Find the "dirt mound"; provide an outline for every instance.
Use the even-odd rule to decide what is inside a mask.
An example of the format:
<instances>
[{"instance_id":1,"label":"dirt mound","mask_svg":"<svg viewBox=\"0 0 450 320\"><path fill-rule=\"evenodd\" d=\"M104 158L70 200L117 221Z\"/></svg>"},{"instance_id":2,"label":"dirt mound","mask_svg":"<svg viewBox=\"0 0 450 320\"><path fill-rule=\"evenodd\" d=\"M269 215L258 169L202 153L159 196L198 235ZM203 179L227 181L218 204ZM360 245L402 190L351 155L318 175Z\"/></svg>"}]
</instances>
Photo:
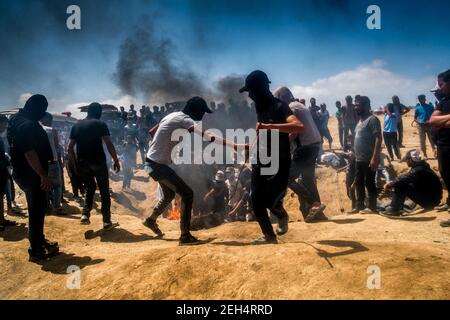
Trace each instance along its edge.
<instances>
[{"instance_id":1,"label":"dirt mound","mask_svg":"<svg viewBox=\"0 0 450 320\"><path fill-rule=\"evenodd\" d=\"M179 247L177 241L179 234L177 222L162 219L160 224L166 235L165 239L158 239L142 225L142 219L149 214L154 204L156 186L140 170L132 184L134 191L126 193L120 191L120 182L112 181L112 187L115 192L112 205L113 219L119 221L120 227L106 233L101 230L101 218L97 209L90 226L79 225L80 205L72 201L67 205L71 215L66 217L49 216L46 220L46 234L48 238L58 241L63 253L48 262L37 264L27 262L27 238L26 220L13 218L21 224L0 234L0 298L5 299L179 299L376 299L450 299L450 281L447 274L450 261L449 229L439 227L439 221L450 218L447 213L428 212L401 219L389 219L374 215L350 215L340 213L335 171L328 168L318 168L319 189L323 200L327 205L326 213L330 220L322 223L310 224L299 222L298 203L295 197L286 196L286 206L291 218L289 234L282 236L280 245L250 246L251 241L261 233L256 223L229 223L216 228L195 232L199 237L209 241L205 245L193 247ZM80 289L69 289L74 276L66 273L71 265L80 269ZM372 267L380 271L381 289L369 289L367 283L373 275ZM405 136L407 147L417 147L418 138L408 126ZM350 209L342 186L343 204L346 210ZM395 164L397 171L407 170L403 165ZM339 174L339 182L343 182L344 174ZM432 167L437 167L436 162L431 160ZM333 136L338 137L333 126Z\"/></svg>"}]
</instances>

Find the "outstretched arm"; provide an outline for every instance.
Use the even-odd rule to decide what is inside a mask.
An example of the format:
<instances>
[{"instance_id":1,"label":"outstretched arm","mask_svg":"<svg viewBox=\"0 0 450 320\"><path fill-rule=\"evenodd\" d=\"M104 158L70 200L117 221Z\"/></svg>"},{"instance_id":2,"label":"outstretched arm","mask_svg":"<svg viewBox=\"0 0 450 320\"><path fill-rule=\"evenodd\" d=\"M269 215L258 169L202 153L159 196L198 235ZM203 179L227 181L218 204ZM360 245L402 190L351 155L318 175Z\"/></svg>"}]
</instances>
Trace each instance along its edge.
<instances>
[{"instance_id":1,"label":"outstretched arm","mask_svg":"<svg viewBox=\"0 0 450 320\"><path fill-rule=\"evenodd\" d=\"M278 130L283 133L294 134L301 134L304 130L304 126L302 122L294 115L290 115L286 120L286 123L278 124L272 124L258 123L257 128L257 130Z\"/></svg>"}]
</instances>

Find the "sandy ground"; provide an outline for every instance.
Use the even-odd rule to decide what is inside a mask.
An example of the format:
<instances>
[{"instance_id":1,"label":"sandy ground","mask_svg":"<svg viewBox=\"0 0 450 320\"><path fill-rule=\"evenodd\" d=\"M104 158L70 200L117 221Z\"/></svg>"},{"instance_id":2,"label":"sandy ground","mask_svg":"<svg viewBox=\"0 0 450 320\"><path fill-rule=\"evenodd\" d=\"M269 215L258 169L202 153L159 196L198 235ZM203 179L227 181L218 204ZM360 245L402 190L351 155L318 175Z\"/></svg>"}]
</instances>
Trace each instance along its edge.
<instances>
[{"instance_id":1,"label":"sandy ground","mask_svg":"<svg viewBox=\"0 0 450 320\"><path fill-rule=\"evenodd\" d=\"M322 167L318 171L319 187L323 200L328 206L325 212L330 219L326 222L309 224L299 221L297 198L286 196L286 206L291 217L290 232L282 237L279 245L251 246L251 241L260 234L256 223L232 223L194 233L201 238L210 240L208 244L195 247L178 247L178 222L162 219L160 225L167 235L164 240L154 238L152 233L141 225L142 218L148 215L154 203L155 184L148 181L143 172L139 172L132 184L134 192L122 193L118 182L113 182L114 197L112 206L113 218L119 222L121 227L107 233L101 231L101 217L98 211L94 213L90 227L79 225L80 210L78 202L70 202L68 208L73 215L66 217L49 216L46 220L46 234L48 238L59 242L62 253L52 260L38 264L28 262L26 220L12 218L21 224L0 234L0 299L450 299L450 293L450 229L440 228L439 221L450 218L448 213L427 212L400 219L389 219L375 215L349 215L340 213L335 171ZM410 125L411 117L405 119L406 139L407 148L418 147L418 135ZM368 289L371 265L380 269L381 289ZM67 268L72 265L80 267L80 289L69 289L67 284L73 284L74 275L67 275ZM336 122L333 118L331 124L333 136L337 137ZM341 185L345 209L351 208ZM404 165L394 164L399 172L406 171ZM344 174L339 174L339 181L343 182ZM432 160L431 165L436 168L436 161Z\"/></svg>"}]
</instances>

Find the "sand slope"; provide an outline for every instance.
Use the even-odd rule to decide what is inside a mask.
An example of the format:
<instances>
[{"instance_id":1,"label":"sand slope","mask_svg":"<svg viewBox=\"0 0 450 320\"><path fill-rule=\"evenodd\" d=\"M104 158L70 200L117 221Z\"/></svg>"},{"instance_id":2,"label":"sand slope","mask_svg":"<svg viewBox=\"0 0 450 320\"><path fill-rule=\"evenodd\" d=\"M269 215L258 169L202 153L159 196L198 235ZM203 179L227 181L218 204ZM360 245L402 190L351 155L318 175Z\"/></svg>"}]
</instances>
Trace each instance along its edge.
<instances>
[{"instance_id":1,"label":"sand slope","mask_svg":"<svg viewBox=\"0 0 450 320\"><path fill-rule=\"evenodd\" d=\"M142 218L149 214L154 202L155 183L149 183L142 171L132 185L137 191L122 194L119 182L114 182L113 218L120 222L121 227L107 233L100 232L101 220L99 213L94 213L91 226L81 226L78 220L80 211L78 203L70 202L71 217L50 216L46 220L46 236L59 242L63 253L52 260L41 264L27 263L26 219L13 218L22 225L0 234L0 299L263 299L450 299L450 268L450 230L439 227L439 221L450 218L450 214L431 212L394 220L372 215L349 215L340 213L334 171L322 167L318 171L320 189L323 200L328 206L326 213L330 218L328 222L309 224L298 222L298 204L296 199L288 196L285 201L291 217L290 232L282 237L280 245L251 246L250 242L260 234L256 223L232 223L195 233L203 239L210 239L208 244L195 247L178 247L178 222L162 219L161 226L166 233L166 240L154 239L152 233L141 225ZM69 290L66 285L68 280L67 267L76 264L81 270L81 289ZM381 290L367 289L368 268L372 265L379 266L381 273ZM418 137L405 118L407 147L417 146ZM404 166L396 164L399 172L406 170ZM345 207L349 210L349 202L345 199ZM333 120L333 134L337 137ZM342 173L338 180L345 179ZM431 161L432 166L436 167L435 161Z\"/></svg>"}]
</instances>

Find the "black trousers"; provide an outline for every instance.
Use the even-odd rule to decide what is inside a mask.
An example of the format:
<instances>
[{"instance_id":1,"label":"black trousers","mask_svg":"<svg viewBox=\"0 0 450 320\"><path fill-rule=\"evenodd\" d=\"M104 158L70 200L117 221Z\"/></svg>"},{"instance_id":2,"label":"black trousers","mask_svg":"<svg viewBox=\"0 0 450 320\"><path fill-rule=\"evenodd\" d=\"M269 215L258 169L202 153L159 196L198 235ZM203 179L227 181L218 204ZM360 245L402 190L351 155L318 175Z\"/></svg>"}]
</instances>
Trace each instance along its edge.
<instances>
[{"instance_id":1,"label":"black trousers","mask_svg":"<svg viewBox=\"0 0 450 320\"><path fill-rule=\"evenodd\" d=\"M251 192L250 194L252 207L256 218L264 235L271 238L276 237L268 213L267 208L279 219L286 217L287 213L283 207L283 201L288 184L290 169L290 159L288 160L280 161L280 166L277 174L270 176L261 175L261 167L255 164L252 168Z\"/></svg>"},{"instance_id":2,"label":"black trousers","mask_svg":"<svg viewBox=\"0 0 450 320\"><path fill-rule=\"evenodd\" d=\"M383 136L385 144L391 160L394 160L394 155L393 150L395 153L396 157L400 160L401 160L401 156L396 132L383 132Z\"/></svg>"},{"instance_id":3,"label":"black trousers","mask_svg":"<svg viewBox=\"0 0 450 320\"><path fill-rule=\"evenodd\" d=\"M441 199L435 195L427 195L415 189L414 185L402 185L396 187L393 189L391 206L394 211L402 210L406 197L410 198L413 202L419 205L425 209L432 209L439 204Z\"/></svg>"},{"instance_id":4,"label":"black trousers","mask_svg":"<svg viewBox=\"0 0 450 320\"><path fill-rule=\"evenodd\" d=\"M446 202L449 206L450 204L450 151L450 146L439 146L438 144L437 149L437 155L439 166L439 170L442 178L446 187L447 191L449 191L449 195Z\"/></svg>"},{"instance_id":5,"label":"black trousers","mask_svg":"<svg viewBox=\"0 0 450 320\"><path fill-rule=\"evenodd\" d=\"M40 181L38 177L15 177L15 179L20 188L24 191L26 198L28 210L28 218L29 222L28 227L28 232L31 251L40 251L44 245L45 241L44 228L45 214L47 206L47 192L43 191L40 186Z\"/></svg>"},{"instance_id":6,"label":"black trousers","mask_svg":"<svg viewBox=\"0 0 450 320\"><path fill-rule=\"evenodd\" d=\"M175 171L166 165L157 163L147 159L147 162L153 171L149 174L153 179L158 182L162 189L163 197L154 208L150 218L156 220L167 208L177 194L181 195L181 208L180 227L182 236L190 232L190 227L194 195L193 191Z\"/></svg>"},{"instance_id":7,"label":"black trousers","mask_svg":"<svg viewBox=\"0 0 450 320\"><path fill-rule=\"evenodd\" d=\"M306 218L313 204L321 201L316 182L315 171L317 158L320 150L320 144L312 144L314 145L305 146L298 149L291 165L288 187L297 195L300 203L300 210L304 218ZM297 178L299 178L299 182L296 182Z\"/></svg>"},{"instance_id":8,"label":"black trousers","mask_svg":"<svg viewBox=\"0 0 450 320\"><path fill-rule=\"evenodd\" d=\"M368 208L372 210L376 211L377 198L376 179L375 181L376 172L372 170L369 166L369 162L356 162L356 171L355 175L356 191L356 209L362 210L366 207L365 202L366 193L365 191L367 188L368 196Z\"/></svg>"},{"instance_id":9,"label":"black trousers","mask_svg":"<svg viewBox=\"0 0 450 320\"><path fill-rule=\"evenodd\" d=\"M79 171L83 182L86 188L86 192L85 203L83 210L83 215L90 217L90 212L93 206L95 192L97 185L100 191L101 201L101 210L103 218L103 222L107 223L111 221L111 213L110 211L111 203L109 185L109 177L108 168L106 163L102 164L91 164L83 161L79 161Z\"/></svg>"}]
</instances>

